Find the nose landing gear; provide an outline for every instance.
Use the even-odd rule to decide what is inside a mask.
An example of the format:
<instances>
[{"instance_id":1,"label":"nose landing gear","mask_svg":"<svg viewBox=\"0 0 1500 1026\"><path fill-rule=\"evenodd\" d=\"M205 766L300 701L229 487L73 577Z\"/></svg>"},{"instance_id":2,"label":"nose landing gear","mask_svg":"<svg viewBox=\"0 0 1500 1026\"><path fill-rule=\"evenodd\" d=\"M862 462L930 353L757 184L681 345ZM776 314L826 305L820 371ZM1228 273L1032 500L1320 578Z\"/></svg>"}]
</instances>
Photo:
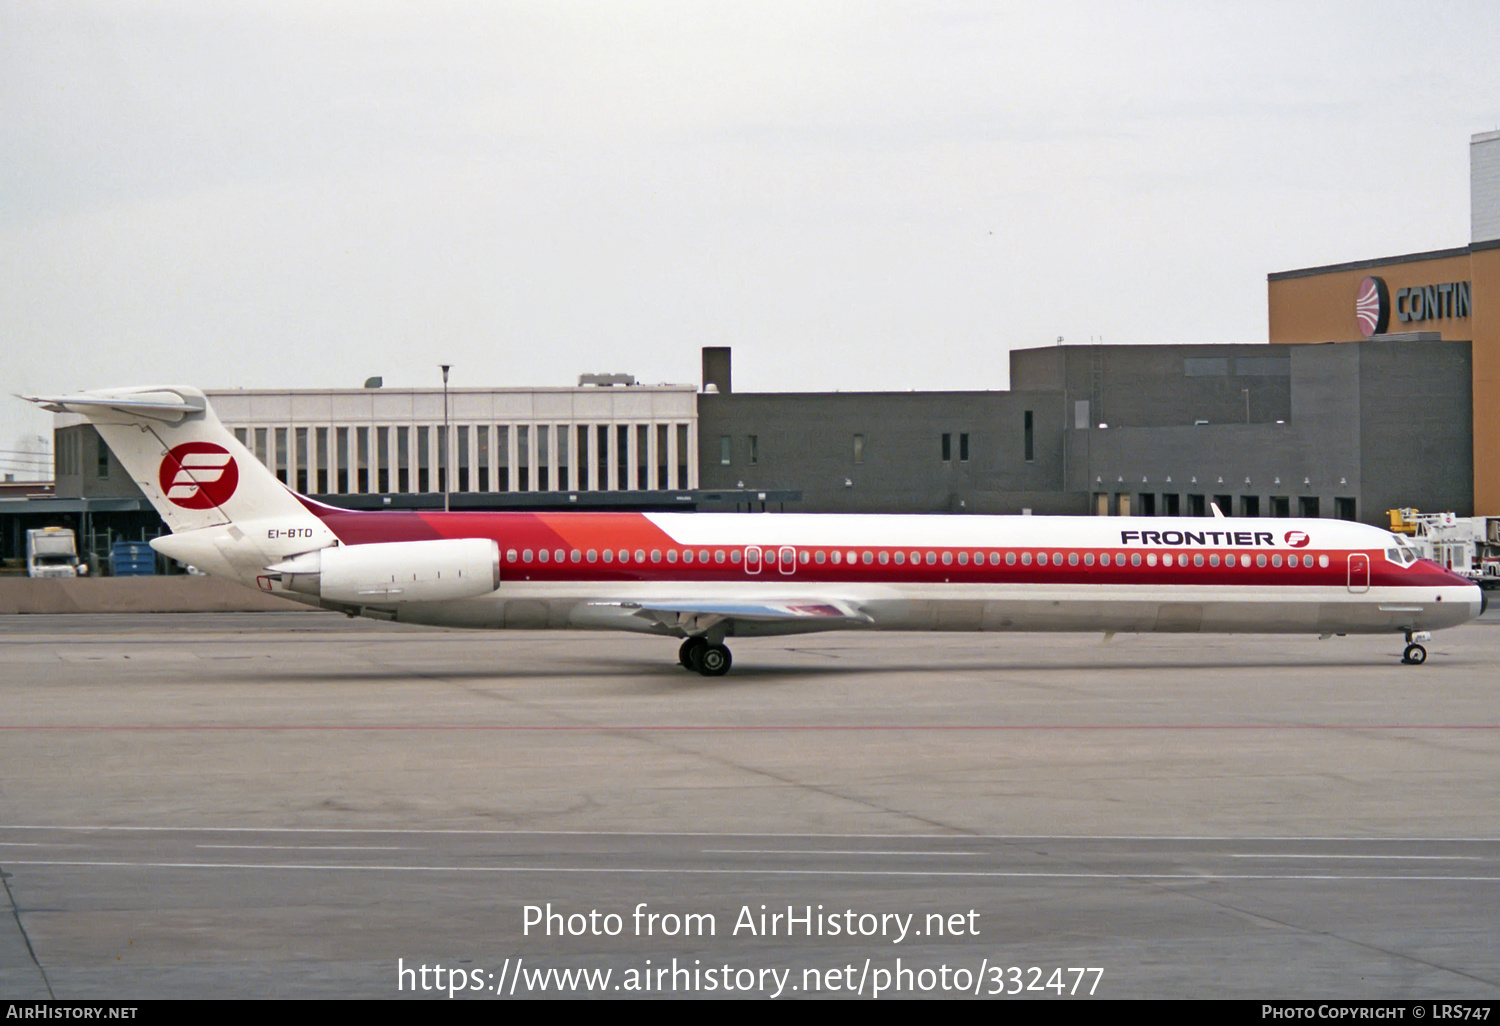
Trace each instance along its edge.
<instances>
[{"instance_id":1,"label":"nose landing gear","mask_svg":"<svg viewBox=\"0 0 1500 1026\"><path fill-rule=\"evenodd\" d=\"M1419 632L1408 631L1405 635L1407 643L1402 656L1402 663L1409 665L1419 665L1425 662L1427 655L1426 648L1418 642L1430 640L1430 633L1425 631Z\"/></svg>"}]
</instances>

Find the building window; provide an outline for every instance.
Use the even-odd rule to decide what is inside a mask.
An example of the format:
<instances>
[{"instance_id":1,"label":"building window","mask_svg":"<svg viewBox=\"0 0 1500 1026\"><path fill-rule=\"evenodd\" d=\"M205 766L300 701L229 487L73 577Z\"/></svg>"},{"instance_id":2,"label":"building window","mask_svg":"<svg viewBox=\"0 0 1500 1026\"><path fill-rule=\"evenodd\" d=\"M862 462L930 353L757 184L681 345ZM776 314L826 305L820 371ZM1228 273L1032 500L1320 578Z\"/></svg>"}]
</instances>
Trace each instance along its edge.
<instances>
[{"instance_id":1,"label":"building window","mask_svg":"<svg viewBox=\"0 0 1500 1026\"><path fill-rule=\"evenodd\" d=\"M748 435L749 463L752 465L758 465L758 435Z\"/></svg>"},{"instance_id":2,"label":"building window","mask_svg":"<svg viewBox=\"0 0 1500 1026\"><path fill-rule=\"evenodd\" d=\"M863 464L864 448L864 443L865 439L863 434L855 434L853 437L853 463L858 464Z\"/></svg>"},{"instance_id":3,"label":"building window","mask_svg":"<svg viewBox=\"0 0 1500 1026\"><path fill-rule=\"evenodd\" d=\"M1034 424L1033 411L1025 410L1023 416L1023 455L1026 462L1034 462ZM1088 422L1085 420L1084 427Z\"/></svg>"},{"instance_id":4,"label":"building window","mask_svg":"<svg viewBox=\"0 0 1500 1026\"><path fill-rule=\"evenodd\" d=\"M1243 517L1251 518L1260 516L1259 496L1251 495L1242 495L1240 502L1240 515Z\"/></svg>"},{"instance_id":5,"label":"building window","mask_svg":"<svg viewBox=\"0 0 1500 1026\"><path fill-rule=\"evenodd\" d=\"M98 478L106 480L109 476L109 450L102 437L96 437L97 447L97 458L96 473Z\"/></svg>"},{"instance_id":6,"label":"building window","mask_svg":"<svg viewBox=\"0 0 1500 1026\"><path fill-rule=\"evenodd\" d=\"M1335 497L1335 518L1353 522L1356 518L1356 506L1355 499L1351 497Z\"/></svg>"},{"instance_id":7,"label":"building window","mask_svg":"<svg viewBox=\"0 0 1500 1026\"><path fill-rule=\"evenodd\" d=\"M510 447L510 425L495 425L494 441L495 491L506 492L512 490Z\"/></svg>"},{"instance_id":8,"label":"building window","mask_svg":"<svg viewBox=\"0 0 1500 1026\"><path fill-rule=\"evenodd\" d=\"M1175 517L1180 515L1180 495L1176 493L1165 493L1162 495L1163 515L1171 517Z\"/></svg>"},{"instance_id":9,"label":"building window","mask_svg":"<svg viewBox=\"0 0 1500 1026\"><path fill-rule=\"evenodd\" d=\"M1286 518L1290 517L1290 508L1289 497L1285 496L1272 496L1270 499L1270 516L1280 518Z\"/></svg>"},{"instance_id":10,"label":"building window","mask_svg":"<svg viewBox=\"0 0 1500 1026\"><path fill-rule=\"evenodd\" d=\"M335 432L335 458L337 462L336 479L334 490L339 493L346 493L350 492L349 481L349 471L352 463L349 445L349 427L336 427Z\"/></svg>"},{"instance_id":11,"label":"building window","mask_svg":"<svg viewBox=\"0 0 1500 1026\"><path fill-rule=\"evenodd\" d=\"M295 477L297 491L305 494L308 490L308 478L307 474L308 458L308 429L304 427L297 427L293 437L296 464Z\"/></svg>"},{"instance_id":12,"label":"building window","mask_svg":"<svg viewBox=\"0 0 1500 1026\"><path fill-rule=\"evenodd\" d=\"M516 439L517 443L515 479L514 487L516 491L526 492L531 490L530 473L531 460L529 447L530 443L530 425L516 425Z\"/></svg>"},{"instance_id":13,"label":"building window","mask_svg":"<svg viewBox=\"0 0 1500 1026\"><path fill-rule=\"evenodd\" d=\"M289 484L288 471L289 456L288 439L288 428L274 428L274 456L276 463L276 473L279 480L284 484Z\"/></svg>"},{"instance_id":14,"label":"building window","mask_svg":"<svg viewBox=\"0 0 1500 1026\"><path fill-rule=\"evenodd\" d=\"M719 461L721 465L726 466L731 465L731 435L720 435L720 456Z\"/></svg>"},{"instance_id":15,"label":"building window","mask_svg":"<svg viewBox=\"0 0 1500 1026\"><path fill-rule=\"evenodd\" d=\"M960 433L959 438L959 457L961 462L968 462L969 458L969 433Z\"/></svg>"},{"instance_id":16,"label":"building window","mask_svg":"<svg viewBox=\"0 0 1500 1026\"><path fill-rule=\"evenodd\" d=\"M941 460L944 462L951 462L952 456L952 435L944 432L941 436Z\"/></svg>"},{"instance_id":17,"label":"building window","mask_svg":"<svg viewBox=\"0 0 1500 1026\"><path fill-rule=\"evenodd\" d=\"M316 490L321 493L328 491L329 448L329 429L325 427L316 427L315 434Z\"/></svg>"},{"instance_id":18,"label":"building window","mask_svg":"<svg viewBox=\"0 0 1500 1026\"><path fill-rule=\"evenodd\" d=\"M416 431L415 443L416 455L416 491L422 493L430 492L429 483L429 452L430 432L428 426L417 426Z\"/></svg>"},{"instance_id":19,"label":"building window","mask_svg":"<svg viewBox=\"0 0 1500 1026\"><path fill-rule=\"evenodd\" d=\"M1319 507L1319 499L1315 496L1300 496L1298 502L1298 515L1302 518L1316 518L1320 516Z\"/></svg>"},{"instance_id":20,"label":"building window","mask_svg":"<svg viewBox=\"0 0 1500 1026\"><path fill-rule=\"evenodd\" d=\"M1153 493L1142 493L1139 497L1139 515L1144 516L1152 516L1156 515L1156 495Z\"/></svg>"}]
</instances>

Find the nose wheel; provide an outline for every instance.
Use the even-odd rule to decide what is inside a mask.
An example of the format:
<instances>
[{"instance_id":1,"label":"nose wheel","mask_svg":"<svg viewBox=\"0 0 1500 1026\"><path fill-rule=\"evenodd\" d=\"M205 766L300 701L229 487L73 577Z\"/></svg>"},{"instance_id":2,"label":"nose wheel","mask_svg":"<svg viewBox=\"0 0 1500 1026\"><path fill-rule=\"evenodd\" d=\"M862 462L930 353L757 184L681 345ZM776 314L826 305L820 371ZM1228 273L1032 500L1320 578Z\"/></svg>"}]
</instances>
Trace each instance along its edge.
<instances>
[{"instance_id":1,"label":"nose wheel","mask_svg":"<svg viewBox=\"0 0 1500 1026\"><path fill-rule=\"evenodd\" d=\"M685 668L709 677L722 676L728 672L732 664L732 657L727 647L721 644L712 644L702 637L692 637L683 642L679 650L679 662Z\"/></svg>"},{"instance_id":2,"label":"nose wheel","mask_svg":"<svg viewBox=\"0 0 1500 1026\"><path fill-rule=\"evenodd\" d=\"M1407 644L1402 655L1402 663L1409 665L1420 665L1425 662L1427 655L1426 648L1418 642L1427 640L1431 636L1426 632L1407 632L1406 637Z\"/></svg>"}]
</instances>

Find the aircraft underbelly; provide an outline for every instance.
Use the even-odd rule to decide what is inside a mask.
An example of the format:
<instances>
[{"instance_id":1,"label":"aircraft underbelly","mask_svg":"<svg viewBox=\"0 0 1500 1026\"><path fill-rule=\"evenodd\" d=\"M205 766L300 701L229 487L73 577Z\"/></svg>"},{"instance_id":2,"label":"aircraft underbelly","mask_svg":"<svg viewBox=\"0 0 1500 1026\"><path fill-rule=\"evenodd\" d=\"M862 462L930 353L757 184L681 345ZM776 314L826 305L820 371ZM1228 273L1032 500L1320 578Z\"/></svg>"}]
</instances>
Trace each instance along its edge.
<instances>
[{"instance_id":1,"label":"aircraft underbelly","mask_svg":"<svg viewBox=\"0 0 1500 1026\"><path fill-rule=\"evenodd\" d=\"M1477 601L1463 588L1432 590L1373 588L1357 594L1337 587L1245 591L1220 587L1034 587L977 585L909 588L808 585L782 586L778 598L845 602L869 617L866 624L804 622L735 622L730 629L731 636L771 636L860 627L893 631L941 631L1247 633L1383 633L1407 630L1432 630L1463 623L1477 613ZM651 605L659 586L647 583L631 586L524 582L503 584L496 593L473 599L403 605L395 618L406 622L485 629L601 629L663 634L674 631L633 610L636 605ZM705 602L761 594L734 582L703 589Z\"/></svg>"}]
</instances>

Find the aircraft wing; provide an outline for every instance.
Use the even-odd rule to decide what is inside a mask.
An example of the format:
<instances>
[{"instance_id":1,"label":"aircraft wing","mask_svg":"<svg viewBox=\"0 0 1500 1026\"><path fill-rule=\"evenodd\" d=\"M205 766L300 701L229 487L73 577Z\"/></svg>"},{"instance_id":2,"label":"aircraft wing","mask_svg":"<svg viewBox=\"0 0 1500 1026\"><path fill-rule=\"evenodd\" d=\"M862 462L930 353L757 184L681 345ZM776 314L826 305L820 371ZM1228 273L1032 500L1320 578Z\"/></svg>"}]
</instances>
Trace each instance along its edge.
<instances>
[{"instance_id":1,"label":"aircraft wing","mask_svg":"<svg viewBox=\"0 0 1500 1026\"><path fill-rule=\"evenodd\" d=\"M803 598L783 600L704 599L686 598L652 599L648 602L592 602L591 606L605 606L623 609L651 622L692 632L701 632L724 620L776 623L798 622L826 628L867 626L874 622L870 616L844 601Z\"/></svg>"}]
</instances>

